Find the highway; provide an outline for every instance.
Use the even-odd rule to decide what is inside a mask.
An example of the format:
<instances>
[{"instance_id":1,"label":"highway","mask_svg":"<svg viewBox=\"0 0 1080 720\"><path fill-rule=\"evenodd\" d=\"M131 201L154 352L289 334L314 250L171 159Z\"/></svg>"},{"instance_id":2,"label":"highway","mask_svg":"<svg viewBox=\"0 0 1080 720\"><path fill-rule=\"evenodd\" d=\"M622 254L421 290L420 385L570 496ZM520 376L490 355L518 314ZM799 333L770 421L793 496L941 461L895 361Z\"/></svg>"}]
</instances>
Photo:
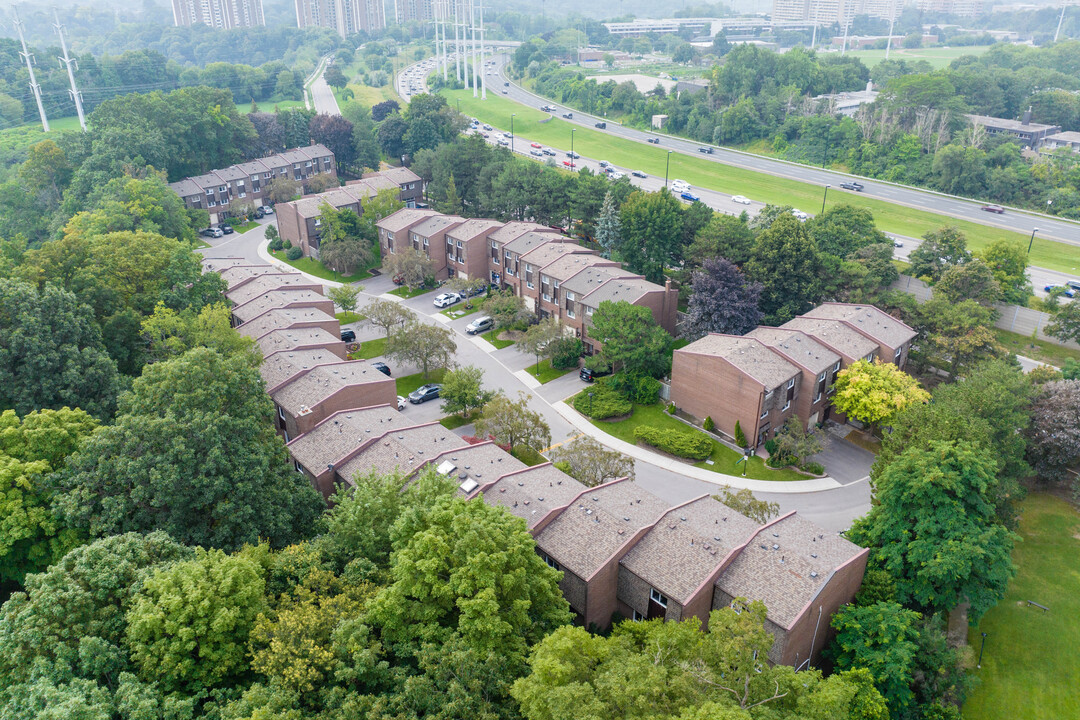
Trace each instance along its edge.
<instances>
[{"instance_id":1,"label":"highway","mask_svg":"<svg viewBox=\"0 0 1080 720\"><path fill-rule=\"evenodd\" d=\"M335 115L340 115L340 110L337 102L332 90L326 82L324 77L325 67L310 87L310 91L316 112L320 114ZM326 66L333 62L333 58L330 58L326 64Z\"/></svg>"},{"instance_id":2,"label":"highway","mask_svg":"<svg viewBox=\"0 0 1080 720\"><path fill-rule=\"evenodd\" d=\"M1080 224L1040 214L1008 209L1002 216L980 210L982 203L937 194L913 188L858 178L864 186L863 195L905 206L1029 235L1038 227L1038 237L1080 246ZM795 164L714 146L711 156L698 152L704 144L665 134L638 130L573 109L574 118L565 121L584 127L594 128L594 122L607 121L606 133L644 143L647 138L661 138L661 147L717 163L735 166L821 186L830 185L834 188L854 177L837 172ZM503 97L533 108L551 104L550 100L534 94L523 88L505 74L507 55L495 55L492 79L487 88L497 90Z\"/></svg>"}]
</instances>

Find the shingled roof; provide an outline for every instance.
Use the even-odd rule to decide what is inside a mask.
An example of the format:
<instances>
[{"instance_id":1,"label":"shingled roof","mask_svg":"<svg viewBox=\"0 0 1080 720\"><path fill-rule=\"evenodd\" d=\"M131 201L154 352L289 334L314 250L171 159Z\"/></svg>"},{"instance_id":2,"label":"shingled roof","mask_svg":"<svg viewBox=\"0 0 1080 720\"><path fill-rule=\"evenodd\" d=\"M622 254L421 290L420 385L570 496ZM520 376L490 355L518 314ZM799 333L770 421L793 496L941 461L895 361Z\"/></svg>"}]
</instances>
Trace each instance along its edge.
<instances>
[{"instance_id":1,"label":"shingled roof","mask_svg":"<svg viewBox=\"0 0 1080 720\"><path fill-rule=\"evenodd\" d=\"M438 421L425 424L388 430L345 463L336 468L337 473L347 483L352 484L355 478L373 472L380 474L398 473L407 476L442 453L468 446L458 435L442 426Z\"/></svg>"},{"instance_id":2,"label":"shingled roof","mask_svg":"<svg viewBox=\"0 0 1080 720\"><path fill-rule=\"evenodd\" d=\"M289 328L272 331L258 338L256 343L264 357L277 352L302 348L325 347L343 344L340 339L320 327L312 327L308 328Z\"/></svg>"},{"instance_id":3,"label":"shingled roof","mask_svg":"<svg viewBox=\"0 0 1080 720\"><path fill-rule=\"evenodd\" d=\"M337 323L336 318L317 308L301 307L303 308L287 308L270 311L238 327L237 332L248 337L258 338L267 333L275 330L289 328L295 326L310 326L321 323Z\"/></svg>"},{"instance_id":4,"label":"shingled roof","mask_svg":"<svg viewBox=\"0 0 1080 720\"><path fill-rule=\"evenodd\" d=\"M343 388L350 386L371 384L394 381L364 361L340 361L336 362L316 365L294 376L270 395L275 403L294 416L298 415L306 408L313 407Z\"/></svg>"},{"instance_id":5,"label":"shingled roof","mask_svg":"<svg viewBox=\"0 0 1080 720\"><path fill-rule=\"evenodd\" d=\"M487 503L502 506L512 514L524 519L531 530L550 513L569 504L583 491L587 489L584 485L557 469L550 462L531 467L523 467L516 472L511 472L512 468L504 468L508 474L488 482L473 491L470 498L482 493Z\"/></svg>"},{"instance_id":6,"label":"shingled roof","mask_svg":"<svg viewBox=\"0 0 1080 720\"><path fill-rule=\"evenodd\" d=\"M897 348L912 340L917 334L915 330L901 321L872 305L826 302L805 313L803 317L841 320L885 346Z\"/></svg>"},{"instance_id":7,"label":"shingled roof","mask_svg":"<svg viewBox=\"0 0 1080 720\"><path fill-rule=\"evenodd\" d=\"M225 297L236 305L240 306L272 290L291 288L298 286L322 288L320 284L309 279L300 273L290 272L282 273L263 274L252 278L238 287L226 291Z\"/></svg>"},{"instance_id":8,"label":"shingled roof","mask_svg":"<svg viewBox=\"0 0 1080 720\"><path fill-rule=\"evenodd\" d=\"M722 358L748 376L759 382L766 391L771 390L800 374L800 370L782 356L755 338L711 333L676 351L678 353L701 355Z\"/></svg>"},{"instance_id":9,"label":"shingled roof","mask_svg":"<svg viewBox=\"0 0 1080 720\"><path fill-rule=\"evenodd\" d=\"M799 316L785 323L781 327L787 329L799 330L812 337L833 350L849 358L859 360L878 350L878 343L855 330L842 321L837 320Z\"/></svg>"},{"instance_id":10,"label":"shingled roof","mask_svg":"<svg viewBox=\"0 0 1080 720\"><path fill-rule=\"evenodd\" d=\"M259 368L268 392L272 393L283 383L302 372L320 364L342 362L341 358L324 348L315 348L302 350L286 350L274 353L265 357Z\"/></svg>"},{"instance_id":11,"label":"shingled roof","mask_svg":"<svg viewBox=\"0 0 1080 720\"><path fill-rule=\"evenodd\" d=\"M242 323L250 321L269 311L280 308L308 307L330 302L325 296L318 292L308 289L283 289L267 291L241 305L233 306L232 311L233 315Z\"/></svg>"},{"instance_id":12,"label":"shingled roof","mask_svg":"<svg viewBox=\"0 0 1080 720\"><path fill-rule=\"evenodd\" d=\"M310 430L289 442L287 448L295 460L314 474L318 475L329 465L337 463L368 443L381 436L388 430L413 425L391 404L365 408L346 410L333 414Z\"/></svg>"},{"instance_id":13,"label":"shingled roof","mask_svg":"<svg viewBox=\"0 0 1080 720\"><path fill-rule=\"evenodd\" d=\"M749 333L745 337L756 339L791 361L797 365L804 367L810 372L817 375L828 370L841 360L838 354L809 335L794 329L784 328L759 327Z\"/></svg>"}]
</instances>

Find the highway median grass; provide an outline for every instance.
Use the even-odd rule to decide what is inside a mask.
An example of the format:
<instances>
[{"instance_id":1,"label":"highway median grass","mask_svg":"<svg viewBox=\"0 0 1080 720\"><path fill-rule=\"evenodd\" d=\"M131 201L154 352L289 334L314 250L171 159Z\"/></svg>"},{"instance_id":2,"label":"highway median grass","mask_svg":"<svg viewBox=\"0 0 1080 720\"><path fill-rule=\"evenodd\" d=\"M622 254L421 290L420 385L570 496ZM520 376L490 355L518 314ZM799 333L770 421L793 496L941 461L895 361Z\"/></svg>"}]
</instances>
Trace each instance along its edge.
<instances>
[{"instance_id":1,"label":"highway median grass","mask_svg":"<svg viewBox=\"0 0 1080 720\"><path fill-rule=\"evenodd\" d=\"M574 150L587 157L608 161L620 167L645 172L652 176L663 177L668 155L665 137L658 146L640 143L587 127L581 127L549 114L490 93L487 100L474 99L470 90L446 90L445 94L454 106L460 99L461 111L501 130L509 129L511 112L515 114L514 127L517 135L562 151L569 151L574 128ZM754 200L780 205L789 205L815 214L821 210L824 187L679 153L671 153L668 177L682 179L695 186L729 194L742 194ZM969 249L978 250L1000 239L1018 241L1027 246L1030 236L1019 233L864 196L832 187L828 197L828 207L843 203L871 210L880 229L909 237L922 237L926 232L948 225L956 226L967 235ZM1075 272L1080 266L1080 247L1044 239L1037 235L1029 259L1030 265L1067 272Z\"/></svg>"}]
</instances>

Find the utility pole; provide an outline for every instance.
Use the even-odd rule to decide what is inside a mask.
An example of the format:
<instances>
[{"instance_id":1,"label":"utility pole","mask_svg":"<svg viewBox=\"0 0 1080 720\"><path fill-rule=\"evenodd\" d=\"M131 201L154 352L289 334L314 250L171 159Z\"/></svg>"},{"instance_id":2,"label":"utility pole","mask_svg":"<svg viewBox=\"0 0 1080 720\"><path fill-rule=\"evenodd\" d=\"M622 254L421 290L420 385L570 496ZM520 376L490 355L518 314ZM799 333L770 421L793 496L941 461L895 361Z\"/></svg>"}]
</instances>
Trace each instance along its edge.
<instances>
[{"instance_id":1,"label":"utility pole","mask_svg":"<svg viewBox=\"0 0 1080 720\"><path fill-rule=\"evenodd\" d=\"M455 52L455 60L456 74L458 82L462 82L461 53L460 26L460 0L453 0L454 4Z\"/></svg>"},{"instance_id":2,"label":"utility pole","mask_svg":"<svg viewBox=\"0 0 1080 720\"><path fill-rule=\"evenodd\" d=\"M40 86L37 82L33 68L33 58L28 51L23 32L23 25L18 18L17 11L13 6L12 10L14 17L14 25L17 31L22 47L20 54L24 59L26 63L30 80L29 84L35 97L44 132L48 132L50 128L42 102Z\"/></svg>"},{"instance_id":3,"label":"utility pole","mask_svg":"<svg viewBox=\"0 0 1080 720\"><path fill-rule=\"evenodd\" d=\"M479 8L480 44L480 58L482 63L485 55L484 36L483 9L483 0L481 0ZM486 101L486 74L482 73L480 77L481 81L481 99Z\"/></svg>"},{"instance_id":4,"label":"utility pole","mask_svg":"<svg viewBox=\"0 0 1080 720\"><path fill-rule=\"evenodd\" d=\"M75 84L74 71L78 66L77 61L69 57L63 32L63 27L60 23L57 11L54 7L54 28L59 36L63 55L63 57L58 59L62 65L66 67L71 87L69 93L75 104L80 124L84 132L87 130L82 103L82 97Z\"/></svg>"},{"instance_id":5,"label":"utility pole","mask_svg":"<svg viewBox=\"0 0 1080 720\"><path fill-rule=\"evenodd\" d=\"M447 30L448 8L448 0L438 0L440 9L440 24L442 28L442 59L443 75L444 85L448 80L448 41Z\"/></svg>"},{"instance_id":6,"label":"utility pole","mask_svg":"<svg viewBox=\"0 0 1080 720\"><path fill-rule=\"evenodd\" d=\"M1067 0L1063 0L1063 3L1061 12L1055 33L1054 42L1057 43L1059 36L1065 12Z\"/></svg>"},{"instance_id":7,"label":"utility pole","mask_svg":"<svg viewBox=\"0 0 1080 720\"><path fill-rule=\"evenodd\" d=\"M886 49L885 60L888 60L891 48L893 31L895 20L895 1L890 4L890 23Z\"/></svg>"},{"instance_id":8,"label":"utility pole","mask_svg":"<svg viewBox=\"0 0 1080 720\"><path fill-rule=\"evenodd\" d=\"M846 47L848 39L848 34L850 26L850 21L845 23L843 43L841 57L845 56L846 52Z\"/></svg>"},{"instance_id":9,"label":"utility pole","mask_svg":"<svg viewBox=\"0 0 1080 720\"><path fill-rule=\"evenodd\" d=\"M481 68L481 59L478 52L476 16L476 9L474 0L469 0L472 47L473 67L473 98L478 97L478 87L480 82Z\"/></svg>"}]
</instances>

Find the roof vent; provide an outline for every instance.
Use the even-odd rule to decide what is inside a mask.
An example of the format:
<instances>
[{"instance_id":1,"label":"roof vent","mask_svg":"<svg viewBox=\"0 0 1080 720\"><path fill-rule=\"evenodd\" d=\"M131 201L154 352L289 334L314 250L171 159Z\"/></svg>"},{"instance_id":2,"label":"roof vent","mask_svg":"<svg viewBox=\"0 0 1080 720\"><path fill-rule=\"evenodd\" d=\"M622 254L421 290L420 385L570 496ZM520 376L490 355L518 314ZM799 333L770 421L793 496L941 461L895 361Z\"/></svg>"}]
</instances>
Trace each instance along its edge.
<instances>
[{"instance_id":1,"label":"roof vent","mask_svg":"<svg viewBox=\"0 0 1080 720\"><path fill-rule=\"evenodd\" d=\"M815 553L811 553L811 557L816 559L819 556Z\"/></svg>"},{"instance_id":2,"label":"roof vent","mask_svg":"<svg viewBox=\"0 0 1080 720\"><path fill-rule=\"evenodd\" d=\"M778 533L774 533L776 532L772 533L773 537L779 537Z\"/></svg>"},{"instance_id":3,"label":"roof vent","mask_svg":"<svg viewBox=\"0 0 1080 720\"><path fill-rule=\"evenodd\" d=\"M811 571L810 576L811 578L815 578L818 577L818 573L815 571Z\"/></svg>"},{"instance_id":4,"label":"roof vent","mask_svg":"<svg viewBox=\"0 0 1080 720\"><path fill-rule=\"evenodd\" d=\"M540 501L543 502L545 497L541 496L537 498L539 502Z\"/></svg>"},{"instance_id":5,"label":"roof vent","mask_svg":"<svg viewBox=\"0 0 1080 720\"><path fill-rule=\"evenodd\" d=\"M680 516L680 521L684 522L688 519L684 516Z\"/></svg>"},{"instance_id":6,"label":"roof vent","mask_svg":"<svg viewBox=\"0 0 1080 720\"><path fill-rule=\"evenodd\" d=\"M630 517L626 516L624 516L624 521L630 522Z\"/></svg>"},{"instance_id":7,"label":"roof vent","mask_svg":"<svg viewBox=\"0 0 1080 720\"><path fill-rule=\"evenodd\" d=\"M714 541L720 542L719 541L722 539L718 536L714 536Z\"/></svg>"},{"instance_id":8,"label":"roof vent","mask_svg":"<svg viewBox=\"0 0 1080 720\"><path fill-rule=\"evenodd\" d=\"M593 511L590 509L586 509L584 514L591 515L593 514Z\"/></svg>"},{"instance_id":9,"label":"roof vent","mask_svg":"<svg viewBox=\"0 0 1080 720\"><path fill-rule=\"evenodd\" d=\"M779 545L778 544L774 544L773 543L772 548L774 551L779 549Z\"/></svg>"},{"instance_id":10,"label":"roof vent","mask_svg":"<svg viewBox=\"0 0 1080 720\"><path fill-rule=\"evenodd\" d=\"M471 492L478 487L478 483L471 479L467 479L458 486L466 494Z\"/></svg>"}]
</instances>

